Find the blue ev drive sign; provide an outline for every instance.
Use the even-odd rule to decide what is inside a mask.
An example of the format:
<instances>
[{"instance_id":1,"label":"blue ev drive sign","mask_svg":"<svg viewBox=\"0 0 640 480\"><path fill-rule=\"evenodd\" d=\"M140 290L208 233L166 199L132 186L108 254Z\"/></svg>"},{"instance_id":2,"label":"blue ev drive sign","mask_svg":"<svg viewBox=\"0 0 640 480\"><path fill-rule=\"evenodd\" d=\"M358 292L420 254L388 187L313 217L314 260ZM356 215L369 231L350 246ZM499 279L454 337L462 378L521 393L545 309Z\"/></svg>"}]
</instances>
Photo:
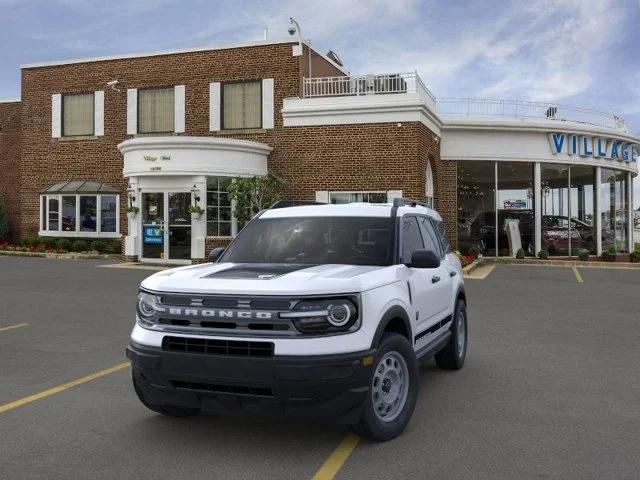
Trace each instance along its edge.
<instances>
[{"instance_id":1,"label":"blue ev drive sign","mask_svg":"<svg viewBox=\"0 0 640 480\"><path fill-rule=\"evenodd\" d=\"M586 135L570 134L554 132L548 134L550 146L553 154L564 154L607 159L620 161L629 163L638 161L638 145L613 138L597 137Z\"/></svg>"},{"instance_id":2,"label":"blue ev drive sign","mask_svg":"<svg viewBox=\"0 0 640 480\"><path fill-rule=\"evenodd\" d=\"M164 240L163 237L163 230L155 226L144 226L144 243L147 244L162 245Z\"/></svg>"}]
</instances>

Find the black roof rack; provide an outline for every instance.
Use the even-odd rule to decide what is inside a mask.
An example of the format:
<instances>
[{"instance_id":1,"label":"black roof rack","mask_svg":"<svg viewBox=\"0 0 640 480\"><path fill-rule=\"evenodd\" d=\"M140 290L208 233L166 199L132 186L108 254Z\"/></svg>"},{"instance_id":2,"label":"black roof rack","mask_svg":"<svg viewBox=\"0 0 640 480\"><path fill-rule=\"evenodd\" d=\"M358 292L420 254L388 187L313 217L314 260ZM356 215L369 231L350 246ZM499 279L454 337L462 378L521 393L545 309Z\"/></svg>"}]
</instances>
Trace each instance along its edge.
<instances>
[{"instance_id":1,"label":"black roof rack","mask_svg":"<svg viewBox=\"0 0 640 480\"><path fill-rule=\"evenodd\" d=\"M404 197L400 198L394 198L393 203L393 207L398 208L398 207L407 206L414 207L418 206L422 206L428 208L428 207L426 203L421 201L409 198L405 198Z\"/></svg>"},{"instance_id":2,"label":"black roof rack","mask_svg":"<svg viewBox=\"0 0 640 480\"><path fill-rule=\"evenodd\" d=\"M321 205L327 205L323 202L312 201L300 200L281 200L277 201L268 208L270 209L285 208L298 206Z\"/></svg>"}]
</instances>

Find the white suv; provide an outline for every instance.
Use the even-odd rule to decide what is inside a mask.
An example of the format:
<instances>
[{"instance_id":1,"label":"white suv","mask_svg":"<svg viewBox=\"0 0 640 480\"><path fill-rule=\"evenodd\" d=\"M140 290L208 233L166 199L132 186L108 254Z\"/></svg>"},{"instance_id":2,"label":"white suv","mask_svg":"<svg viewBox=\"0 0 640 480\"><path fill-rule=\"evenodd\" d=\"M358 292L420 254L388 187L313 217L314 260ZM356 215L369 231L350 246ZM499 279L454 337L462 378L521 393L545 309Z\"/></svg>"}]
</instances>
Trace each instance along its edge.
<instances>
[{"instance_id":1,"label":"white suv","mask_svg":"<svg viewBox=\"0 0 640 480\"><path fill-rule=\"evenodd\" d=\"M133 385L142 403L152 410L166 415L187 416L206 408L227 411L242 408L250 411L329 418L356 426L357 433L374 440L387 440L400 435L412 416L419 389L418 363L434 356L439 367L458 370L464 364L467 342L466 300L460 263L449 247L442 221L438 213L411 200L397 199L391 204L305 205L265 210L252 220L226 249L214 249L208 263L159 272L142 281L138 297L136 323L126 353L133 366Z\"/></svg>"}]
</instances>

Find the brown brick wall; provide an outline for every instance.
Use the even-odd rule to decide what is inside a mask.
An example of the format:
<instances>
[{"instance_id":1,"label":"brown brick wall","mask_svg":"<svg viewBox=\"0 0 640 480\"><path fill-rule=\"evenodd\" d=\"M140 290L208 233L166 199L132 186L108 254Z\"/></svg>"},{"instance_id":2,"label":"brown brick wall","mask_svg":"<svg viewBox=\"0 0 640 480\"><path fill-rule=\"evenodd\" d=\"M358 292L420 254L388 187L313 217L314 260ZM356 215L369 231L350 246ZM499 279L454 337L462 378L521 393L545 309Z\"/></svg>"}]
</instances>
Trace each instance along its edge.
<instances>
[{"instance_id":1,"label":"brown brick wall","mask_svg":"<svg viewBox=\"0 0 640 480\"><path fill-rule=\"evenodd\" d=\"M186 85L186 135L205 136L227 136L267 143L273 148L268 165L270 170L290 182L286 196L297 199L315 199L315 190L402 190L405 196L423 199L425 194L425 172L427 158L433 158L438 208L443 208L448 229L455 228L455 183L448 183L455 175L455 165L444 165L439 158L439 147L429 129L418 122L283 128L281 111L284 98L298 96L302 57L291 57L291 43L232 49L23 69L21 119L22 123L21 190L23 236L38 231L40 189L59 181L77 179L101 180L121 188L121 233L126 234L126 182L122 176L122 156L116 146L130 136L126 135L126 89L178 85ZM275 90L275 129L238 132L209 132L209 82L274 78ZM51 94L87 91L105 90L105 136L95 139L72 140L51 138ZM120 92L107 89L106 82L118 79ZM339 71L327 63L328 75ZM216 241L207 239L207 253Z\"/></svg>"},{"instance_id":2,"label":"brown brick wall","mask_svg":"<svg viewBox=\"0 0 640 480\"><path fill-rule=\"evenodd\" d=\"M0 103L0 194L3 198L10 225L10 240L15 240L19 235L19 211L20 205L19 190L20 181L19 168L20 140L20 102L15 102Z\"/></svg>"}]
</instances>

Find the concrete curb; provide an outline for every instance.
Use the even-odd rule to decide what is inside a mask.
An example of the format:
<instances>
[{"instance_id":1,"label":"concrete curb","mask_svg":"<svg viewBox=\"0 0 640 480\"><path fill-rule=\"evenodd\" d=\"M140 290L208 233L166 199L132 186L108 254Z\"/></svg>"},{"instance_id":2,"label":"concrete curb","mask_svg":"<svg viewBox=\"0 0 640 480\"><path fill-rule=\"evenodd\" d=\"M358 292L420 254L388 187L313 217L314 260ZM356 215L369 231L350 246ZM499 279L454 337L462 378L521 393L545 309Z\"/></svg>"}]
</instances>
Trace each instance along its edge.
<instances>
[{"instance_id":1,"label":"concrete curb","mask_svg":"<svg viewBox=\"0 0 640 480\"><path fill-rule=\"evenodd\" d=\"M478 258L475 260L470 264L463 268L463 275L465 275L469 274L484 264L487 263L487 259L483 257L484 258Z\"/></svg>"},{"instance_id":2,"label":"concrete curb","mask_svg":"<svg viewBox=\"0 0 640 480\"><path fill-rule=\"evenodd\" d=\"M6 250L0 250L0 256L36 257L43 258L49 258L66 260L79 259L121 259L121 255L117 254L80 253L57 253L35 252L26 252Z\"/></svg>"},{"instance_id":3,"label":"concrete curb","mask_svg":"<svg viewBox=\"0 0 640 480\"><path fill-rule=\"evenodd\" d=\"M589 261L571 260L558 260L522 259L485 257L485 261L498 264L519 265L544 266L576 267L599 268L640 269L640 263L620 262Z\"/></svg>"}]
</instances>

